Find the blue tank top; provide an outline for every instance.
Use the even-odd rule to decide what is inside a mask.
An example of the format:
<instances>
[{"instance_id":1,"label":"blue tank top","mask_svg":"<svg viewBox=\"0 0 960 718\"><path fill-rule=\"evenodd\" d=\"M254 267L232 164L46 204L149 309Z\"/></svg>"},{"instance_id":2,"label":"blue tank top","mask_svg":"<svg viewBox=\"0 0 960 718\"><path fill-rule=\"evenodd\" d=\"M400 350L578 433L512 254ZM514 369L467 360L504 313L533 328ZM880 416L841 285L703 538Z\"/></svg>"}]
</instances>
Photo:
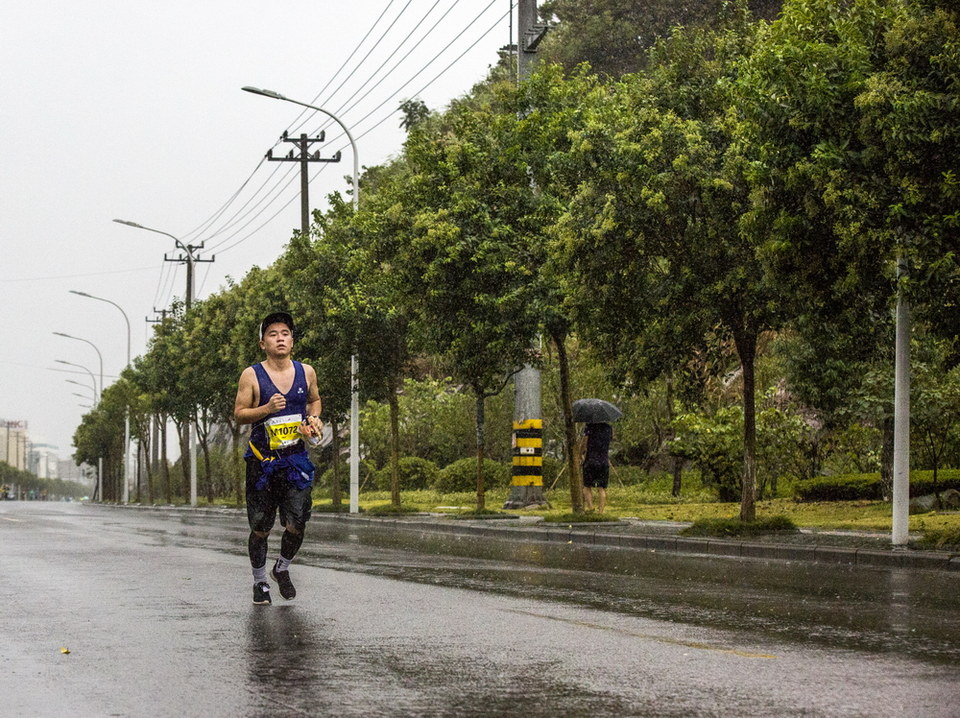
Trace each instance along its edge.
<instances>
[{"instance_id":1,"label":"blue tank top","mask_svg":"<svg viewBox=\"0 0 960 718\"><path fill-rule=\"evenodd\" d=\"M298 429L305 415L308 398L308 387L302 363L293 360L295 372L294 380L289 392L282 395L286 398L286 407L280 411L270 415L263 420L252 425L250 441L265 457L270 452L277 452L282 450L285 454L293 452L298 448L305 451L301 436ZM259 406L266 405L274 394L281 393L272 381L261 363L253 365L259 388ZM245 457L253 456L253 452L248 445Z\"/></svg>"}]
</instances>

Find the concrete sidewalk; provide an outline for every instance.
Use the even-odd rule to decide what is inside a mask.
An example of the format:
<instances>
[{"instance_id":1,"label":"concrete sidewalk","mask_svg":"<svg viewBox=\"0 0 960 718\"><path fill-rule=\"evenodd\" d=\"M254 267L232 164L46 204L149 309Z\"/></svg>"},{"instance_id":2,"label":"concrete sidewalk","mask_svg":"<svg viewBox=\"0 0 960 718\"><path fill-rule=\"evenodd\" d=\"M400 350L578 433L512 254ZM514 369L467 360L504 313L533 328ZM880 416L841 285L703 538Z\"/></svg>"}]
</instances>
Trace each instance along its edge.
<instances>
[{"instance_id":1,"label":"concrete sidewalk","mask_svg":"<svg viewBox=\"0 0 960 718\"><path fill-rule=\"evenodd\" d=\"M678 534L689 524L665 521L651 521L629 518L614 522L592 523L548 523L538 516L524 516L499 519L458 519L450 514L435 513L390 517L314 512L312 521L346 521L399 530L461 535L482 535L504 540L578 544L641 551L656 551L696 555L708 555L784 561L810 561L836 565L864 566L956 571L960 570L960 553L943 550L921 550L891 546L889 533L803 529L797 532L771 534L747 539L729 538L684 537ZM130 504L119 508L219 515L245 515L245 510L225 507L145 506Z\"/></svg>"}]
</instances>

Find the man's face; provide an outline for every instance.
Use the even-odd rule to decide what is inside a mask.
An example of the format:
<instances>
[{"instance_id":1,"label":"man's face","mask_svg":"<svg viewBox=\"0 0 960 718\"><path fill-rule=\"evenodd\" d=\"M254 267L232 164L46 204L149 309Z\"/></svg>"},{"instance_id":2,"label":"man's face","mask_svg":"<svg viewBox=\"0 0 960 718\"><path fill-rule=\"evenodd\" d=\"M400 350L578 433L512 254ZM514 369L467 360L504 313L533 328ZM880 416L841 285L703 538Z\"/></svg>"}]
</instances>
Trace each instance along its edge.
<instances>
[{"instance_id":1,"label":"man's face","mask_svg":"<svg viewBox=\"0 0 960 718\"><path fill-rule=\"evenodd\" d=\"M289 327L285 323L277 322L269 325L264 332L263 337L260 343L260 347L269 355L277 355L282 356L287 355L292 351L293 345L293 337Z\"/></svg>"}]
</instances>

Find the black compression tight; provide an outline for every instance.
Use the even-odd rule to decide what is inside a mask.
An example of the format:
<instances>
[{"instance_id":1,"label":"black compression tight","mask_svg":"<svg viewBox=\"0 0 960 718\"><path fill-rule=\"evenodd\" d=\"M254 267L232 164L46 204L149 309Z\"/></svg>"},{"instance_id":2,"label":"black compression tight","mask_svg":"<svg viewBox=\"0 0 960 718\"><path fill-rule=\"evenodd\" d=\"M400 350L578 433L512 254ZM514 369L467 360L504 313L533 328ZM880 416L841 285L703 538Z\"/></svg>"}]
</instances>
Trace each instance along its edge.
<instances>
[{"instance_id":1,"label":"black compression tight","mask_svg":"<svg viewBox=\"0 0 960 718\"><path fill-rule=\"evenodd\" d=\"M248 541L248 550L251 566L257 568L265 566L267 557L268 544L266 536L260 536L251 530Z\"/></svg>"},{"instance_id":2,"label":"black compression tight","mask_svg":"<svg viewBox=\"0 0 960 718\"><path fill-rule=\"evenodd\" d=\"M294 558L303 541L303 533L293 533L286 529L282 535L280 554L283 558L289 561ZM266 554L266 548L264 545L264 557Z\"/></svg>"}]
</instances>

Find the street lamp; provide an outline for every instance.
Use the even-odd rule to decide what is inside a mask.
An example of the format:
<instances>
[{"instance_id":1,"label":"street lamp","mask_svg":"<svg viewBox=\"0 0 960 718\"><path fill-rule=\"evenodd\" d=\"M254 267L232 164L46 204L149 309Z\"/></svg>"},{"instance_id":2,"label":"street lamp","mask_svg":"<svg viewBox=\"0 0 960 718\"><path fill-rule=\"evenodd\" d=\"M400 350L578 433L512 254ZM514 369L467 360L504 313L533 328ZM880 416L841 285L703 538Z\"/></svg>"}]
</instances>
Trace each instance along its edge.
<instances>
[{"instance_id":1,"label":"street lamp","mask_svg":"<svg viewBox=\"0 0 960 718\"><path fill-rule=\"evenodd\" d=\"M77 381L68 379L66 382L79 386L86 389L91 389L91 387ZM96 394L95 389L92 389L93 393L93 397L92 398L95 403L96 400ZM75 395L81 396L84 398L89 398L84 395L81 395L74 392Z\"/></svg>"},{"instance_id":2,"label":"street lamp","mask_svg":"<svg viewBox=\"0 0 960 718\"><path fill-rule=\"evenodd\" d=\"M97 385L96 378L91 370L82 365L60 359L56 359L55 362L58 363L79 368L83 370L89 374L94 388L94 397L95 403L99 403L99 399L102 392L102 384L99 391L97 389Z\"/></svg>"},{"instance_id":3,"label":"street lamp","mask_svg":"<svg viewBox=\"0 0 960 718\"><path fill-rule=\"evenodd\" d=\"M77 337L60 332L53 332L53 334L59 336L84 342L92 346L98 355L100 371L100 385L102 389L104 384L103 371L103 364L102 355L98 348L93 343L88 340Z\"/></svg>"},{"instance_id":4,"label":"street lamp","mask_svg":"<svg viewBox=\"0 0 960 718\"><path fill-rule=\"evenodd\" d=\"M173 239L179 249L185 252L188 271L187 272L187 282L185 303L187 311L191 308L193 297L194 258L190 247L186 245L177 237L167 232L148 227L132 221L120 219L113 219L114 222L139 229L164 235Z\"/></svg>"},{"instance_id":5,"label":"street lamp","mask_svg":"<svg viewBox=\"0 0 960 718\"><path fill-rule=\"evenodd\" d=\"M82 365L69 362L64 360L56 359L55 362L70 366L76 367L84 370L89 374L92 382L94 396L93 403L95 408L99 403L99 399L100 395L97 390L97 385L95 376L88 368ZM98 459L96 496L102 501L103 500L102 487L102 457ZM68 382L78 384L80 383L71 380L67 380ZM102 378L100 390L102 394Z\"/></svg>"},{"instance_id":6,"label":"street lamp","mask_svg":"<svg viewBox=\"0 0 960 718\"><path fill-rule=\"evenodd\" d=\"M122 502L127 504L129 497L129 460L130 438L129 413L129 406L126 406L125 413L124 449ZM127 331L127 343L126 366L130 368L131 358L131 327L128 316L121 306L111 300L76 290L68 290L70 293L110 304L120 311L126 323ZM101 391L103 390L102 369L102 357L101 360ZM56 334L75 339L80 338L54 332ZM83 342L88 340L79 339Z\"/></svg>"},{"instance_id":7,"label":"street lamp","mask_svg":"<svg viewBox=\"0 0 960 718\"><path fill-rule=\"evenodd\" d=\"M132 221L114 218L114 222L135 228L164 235L174 240L178 248L182 250L186 256L187 272L185 306L187 311L191 309L193 298L193 287L194 265L195 260L192 250L197 248L190 245L186 245L177 237L167 232L148 227ZM197 506L196 448L193 436L194 428L192 423L188 421L187 430L187 437L189 460L190 484L190 502L192 506Z\"/></svg>"},{"instance_id":8,"label":"street lamp","mask_svg":"<svg viewBox=\"0 0 960 718\"><path fill-rule=\"evenodd\" d=\"M358 366L357 357L354 353L351 357L351 409L350 418L351 426L350 433L351 445L350 468L350 513L359 512L359 394L357 378ZM320 107L293 99L271 90L247 86L243 86L242 90L255 94L305 107L325 114L337 123L345 133L351 145L353 156L353 209L356 214L359 204L359 161L357 147L350 130L336 115Z\"/></svg>"}]
</instances>

